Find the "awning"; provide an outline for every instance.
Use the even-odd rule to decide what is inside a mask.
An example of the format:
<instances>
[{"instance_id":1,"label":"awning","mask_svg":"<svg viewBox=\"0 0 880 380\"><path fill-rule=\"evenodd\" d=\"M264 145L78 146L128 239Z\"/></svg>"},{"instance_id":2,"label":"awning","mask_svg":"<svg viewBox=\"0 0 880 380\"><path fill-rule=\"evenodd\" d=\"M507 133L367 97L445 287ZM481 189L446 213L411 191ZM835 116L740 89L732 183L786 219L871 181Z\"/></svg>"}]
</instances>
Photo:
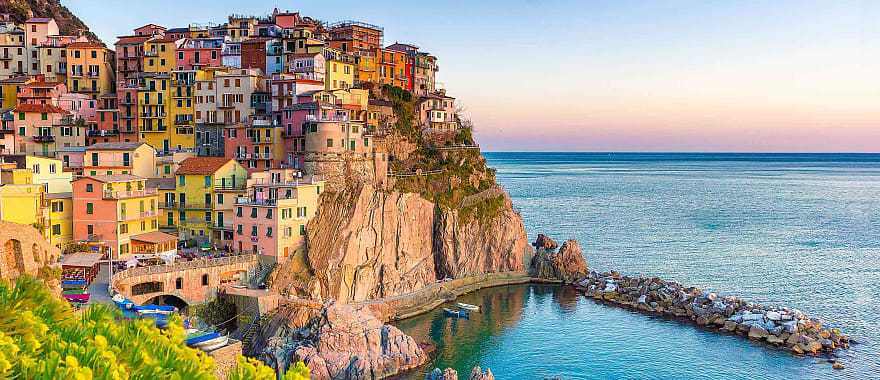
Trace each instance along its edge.
<instances>
[{"instance_id":1,"label":"awning","mask_svg":"<svg viewBox=\"0 0 880 380\"><path fill-rule=\"evenodd\" d=\"M177 236L162 232L157 231L150 232L133 236L129 239L136 241L154 244L177 240Z\"/></svg>"},{"instance_id":2,"label":"awning","mask_svg":"<svg viewBox=\"0 0 880 380\"><path fill-rule=\"evenodd\" d=\"M99 263L103 254L94 253L90 253L80 252L79 253L75 253L63 255L60 260L62 266L83 267L93 267Z\"/></svg>"}]
</instances>

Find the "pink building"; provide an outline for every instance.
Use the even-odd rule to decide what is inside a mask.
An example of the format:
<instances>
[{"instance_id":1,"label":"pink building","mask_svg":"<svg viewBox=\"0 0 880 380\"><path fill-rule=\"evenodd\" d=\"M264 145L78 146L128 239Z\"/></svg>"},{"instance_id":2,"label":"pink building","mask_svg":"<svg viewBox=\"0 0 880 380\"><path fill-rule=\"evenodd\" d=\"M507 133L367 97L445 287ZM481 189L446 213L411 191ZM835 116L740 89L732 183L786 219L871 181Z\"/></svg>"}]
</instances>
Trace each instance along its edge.
<instances>
[{"instance_id":1,"label":"pink building","mask_svg":"<svg viewBox=\"0 0 880 380\"><path fill-rule=\"evenodd\" d=\"M250 252L273 257L279 261L288 258L302 248L305 238L307 221L315 214L319 195L324 190L324 183L313 178L300 178L297 171L289 169L276 169L253 174L248 181L248 196L237 198L232 221L235 229L233 247L240 252Z\"/></svg>"},{"instance_id":2,"label":"pink building","mask_svg":"<svg viewBox=\"0 0 880 380\"><path fill-rule=\"evenodd\" d=\"M178 70L196 70L208 67L216 67L222 65L222 56L223 38L199 38L197 39L184 39L177 48L177 65Z\"/></svg>"},{"instance_id":3,"label":"pink building","mask_svg":"<svg viewBox=\"0 0 880 380\"><path fill-rule=\"evenodd\" d=\"M37 81L29 83L21 87L17 94L17 100L19 104L47 104L58 105L57 100L61 95L67 93L67 89L66 84L59 82L50 82L44 81L42 75L37 75Z\"/></svg>"}]
</instances>

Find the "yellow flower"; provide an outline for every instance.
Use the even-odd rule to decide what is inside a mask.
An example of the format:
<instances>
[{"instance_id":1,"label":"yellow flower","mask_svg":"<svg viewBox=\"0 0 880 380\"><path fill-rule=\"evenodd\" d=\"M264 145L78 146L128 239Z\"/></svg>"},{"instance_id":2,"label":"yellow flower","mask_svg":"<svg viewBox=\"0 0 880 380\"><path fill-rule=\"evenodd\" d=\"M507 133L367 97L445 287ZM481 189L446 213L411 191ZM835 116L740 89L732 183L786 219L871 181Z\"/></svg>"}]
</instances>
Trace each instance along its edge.
<instances>
[{"instance_id":1,"label":"yellow flower","mask_svg":"<svg viewBox=\"0 0 880 380\"><path fill-rule=\"evenodd\" d=\"M99 349L102 349L106 347L108 343L106 338L104 336L100 335L96 335L94 339L95 343L95 347Z\"/></svg>"},{"instance_id":2,"label":"yellow flower","mask_svg":"<svg viewBox=\"0 0 880 380\"><path fill-rule=\"evenodd\" d=\"M79 366L78 360L74 357L69 355L65 357L65 364L69 367L75 368Z\"/></svg>"}]
</instances>

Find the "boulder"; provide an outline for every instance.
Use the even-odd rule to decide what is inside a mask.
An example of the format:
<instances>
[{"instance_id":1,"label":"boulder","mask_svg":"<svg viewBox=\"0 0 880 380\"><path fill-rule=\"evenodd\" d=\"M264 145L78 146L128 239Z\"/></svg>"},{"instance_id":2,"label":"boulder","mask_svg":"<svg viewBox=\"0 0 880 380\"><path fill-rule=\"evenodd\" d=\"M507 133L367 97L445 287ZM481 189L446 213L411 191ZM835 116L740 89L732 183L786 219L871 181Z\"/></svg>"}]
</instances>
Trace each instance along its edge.
<instances>
[{"instance_id":1,"label":"boulder","mask_svg":"<svg viewBox=\"0 0 880 380\"><path fill-rule=\"evenodd\" d=\"M765 315L768 320L773 321L777 321L781 320L781 316L780 313L773 311L768 311Z\"/></svg>"},{"instance_id":2,"label":"boulder","mask_svg":"<svg viewBox=\"0 0 880 380\"><path fill-rule=\"evenodd\" d=\"M768 331L761 327L752 325L749 330L748 335L749 339L761 340L767 338L768 334Z\"/></svg>"},{"instance_id":3,"label":"boulder","mask_svg":"<svg viewBox=\"0 0 880 380\"><path fill-rule=\"evenodd\" d=\"M458 380L458 372L451 368L447 368L442 371L438 368L436 368L431 372L425 375L425 380Z\"/></svg>"},{"instance_id":4,"label":"boulder","mask_svg":"<svg viewBox=\"0 0 880 380\"><path fill-rule=\"evenodd\" d=\"M538 234L535 242L531 244L537 249L544 249L548 251L555 251L558 247L557 242L548 236L542 234Z\"/></svg>"},{"instance_id":5,"label":"boulder","mask_svg":"<svg viewBox=\"0 0 880 380\"><path fill-rule=\"evenodd\" d=\"M468 380L493 380L495 379L490 369L487 368L485 372L478 366L473 368L470 376Z\"/></svg>"},{"instance_id":6,"label":"boulder","mask_svg":"<svg viewBox=\"0 0 880 380\"><path fill-rule=\"evenodd\" d=\"M539 249L531 260L530 271L532 276L541 279L562 281L564 283L576 283L588 275L588 268L581 249L576 240L566 240L556 253L543 249Z\"/></svg>"},{"instance_id":7,"label":"boulder","mask_svg":"<svg viewBox=\"0 0 880 380\"><path fill-rule=\"evenodd\" d=\"M771 344L778 345L782 345L784 342L784 340L774 335L771 335L767 336L766 341Z\"/></svg>"},{"instance_id":8,"label":"boulder","mask_svg":"<svg viewBox=\"0 0 880 380\"><path fill-rule=\"evenodd\" d=\"M729 321L724 321L724 326L723 324L722 330L729 332L735 332L737 328L737 323L733 321L727 320Z\"/></svg>"}]
</instances>

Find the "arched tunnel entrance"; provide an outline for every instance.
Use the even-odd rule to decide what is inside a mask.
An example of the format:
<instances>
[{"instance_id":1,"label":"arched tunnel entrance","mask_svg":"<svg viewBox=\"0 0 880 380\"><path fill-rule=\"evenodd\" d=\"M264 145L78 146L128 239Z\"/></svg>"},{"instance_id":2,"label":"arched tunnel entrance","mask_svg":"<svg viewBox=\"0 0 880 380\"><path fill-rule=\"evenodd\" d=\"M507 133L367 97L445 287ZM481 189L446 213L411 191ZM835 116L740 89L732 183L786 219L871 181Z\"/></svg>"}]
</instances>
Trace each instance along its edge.
<instances>
[{"instance_id":1,"label":"arched tunnel entrance","mask_svg":"<svg viewBox=\"0 0 880 380\"><path fill-rule=\"evenodd\" d=\"M187 302L180 298L176 296L168 294L164 294L151 298L143 304L151 304L162 305L175 306L182 312L186 310L188 306Z\"/></svg>"}]
</instances>

